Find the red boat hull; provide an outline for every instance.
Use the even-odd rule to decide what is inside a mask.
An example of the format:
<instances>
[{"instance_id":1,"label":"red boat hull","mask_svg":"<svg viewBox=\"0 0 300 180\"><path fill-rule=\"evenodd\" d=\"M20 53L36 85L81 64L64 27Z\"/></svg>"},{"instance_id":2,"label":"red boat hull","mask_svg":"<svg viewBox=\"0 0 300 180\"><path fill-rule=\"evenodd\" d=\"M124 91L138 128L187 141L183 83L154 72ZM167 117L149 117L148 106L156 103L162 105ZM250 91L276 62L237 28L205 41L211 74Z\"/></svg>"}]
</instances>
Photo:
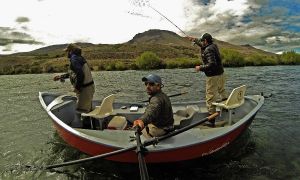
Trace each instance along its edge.
<instances>
[{"instance_id":1,"label":"red boat hull","mask_svg":"<svg viewBox=\"0 0 300 180\"><path fill-rule=\"evenodd\" d=\"M237 138L242 132L246 130L253 120L255 115L254 115L238 127L227 133L210 140L189 146L184 147L180 148L172 149L165 151L161 151L151 152L147 154L145 158L147 163L151 163L174 162L179 161L190 160L202 157L213 153L223 148L229 144ZM56 129L61 137L69 144L75 148L89 155L93 156L114 151L119 149L103 144L91 141L69 131L62 126L60 126L57 122L53 121ZM124 153L112 156L106 159L119 162L137 163L138 161L135 151L129 151Z\"/></svg>"}]
</instances>

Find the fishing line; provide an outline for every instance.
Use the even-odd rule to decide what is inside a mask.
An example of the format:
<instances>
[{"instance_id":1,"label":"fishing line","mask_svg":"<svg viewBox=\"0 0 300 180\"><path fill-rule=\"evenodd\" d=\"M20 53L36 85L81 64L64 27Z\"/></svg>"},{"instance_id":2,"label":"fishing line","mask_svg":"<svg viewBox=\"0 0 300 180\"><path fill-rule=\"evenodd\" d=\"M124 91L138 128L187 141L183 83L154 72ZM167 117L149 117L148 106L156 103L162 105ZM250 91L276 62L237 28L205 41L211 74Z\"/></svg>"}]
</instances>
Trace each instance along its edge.
<instances>
[{"instance_id":1,"label":"fishing line","mask_svg":"<svg viewBox=\"0 0 300 180\"><path fill-rule=\"evenodd\" d=\"M180 31L185 35L188 36L186 33L173 22L163 14L159 11L150 5L149 0L130 0L130 2L133 6L138 7L140 7L141 8L146 6L150 8L156 12L161 16L171 23L173 25Z\"/></svg>"},{"instance_id":2,"label":"fishing line","mask_svg":"<svg viewBox=\"0 0 300 180\"><path fill-rule=\"evenodd\" d=\"M150 5L149 3L148 7L149 7L155 11L167 20L172 24L185 35L188 36L185 32L174 23L168 18L156 9L151 6Z\"/></svg>"}]
</instances>

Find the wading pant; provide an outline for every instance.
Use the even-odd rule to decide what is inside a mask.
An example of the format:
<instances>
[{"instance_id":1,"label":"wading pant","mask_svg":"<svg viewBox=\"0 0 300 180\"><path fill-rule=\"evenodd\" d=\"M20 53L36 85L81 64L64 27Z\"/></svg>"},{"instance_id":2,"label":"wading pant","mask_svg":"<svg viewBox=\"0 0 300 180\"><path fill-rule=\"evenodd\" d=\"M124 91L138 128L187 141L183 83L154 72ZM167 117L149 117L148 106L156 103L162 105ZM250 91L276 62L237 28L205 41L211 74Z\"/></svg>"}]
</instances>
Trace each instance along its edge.
<instances>
[{"instance_id":1,"label":"wading pant","mask_svg":"<svg viewBox=\"0 0 300 180\"><path fill-rule=\"evenodd\" d=\"M166 134L166 131L160 128L159 128L152 124L148 124L142 131L143 136L149 139L149 138L162 136L162 135Z\"/></svg>"},{"instance_id":2,"label":"wading pant","mask_svg":"<svg viewBox=\"0 0 300 180\"><path fill-rule=\"evenodd\" d=\"M213 102L217 102L215 101L219 99L217 98L224 99L228 97L227 93L225 90L225 77L224 73L221 75L209 77L206 77L206 104L209 114L212 114L216 112L216 107L212 105Z\"/></svg>"},{"instance_id":3,"label":"wading pant","mask_svg":"<svg viewBox=\"0 0 300 180\"><path fill-rule=\"evenodd\" d=\"M93 83L92 85L85 87L81 89L80 93L77 94L78 101L77 102L77 110L81 112L86 112L86 113L91 111L92 109L92 104L93 96L95 91L95 87Z\"/></svg>"}]
</instances>

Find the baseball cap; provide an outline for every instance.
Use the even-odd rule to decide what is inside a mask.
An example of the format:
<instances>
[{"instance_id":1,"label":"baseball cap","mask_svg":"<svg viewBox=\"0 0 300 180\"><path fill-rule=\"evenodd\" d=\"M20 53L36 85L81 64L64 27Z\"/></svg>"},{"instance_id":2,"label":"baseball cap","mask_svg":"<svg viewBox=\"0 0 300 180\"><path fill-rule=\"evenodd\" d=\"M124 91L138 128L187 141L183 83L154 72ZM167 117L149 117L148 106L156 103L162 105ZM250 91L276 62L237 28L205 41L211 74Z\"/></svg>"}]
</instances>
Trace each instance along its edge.
<instances>
[{"instance_id":1,"label":"baseball cap","mask_svg":"<svg viewBox=\"0 0 300 180\"><path fill-rule=\"evenodd\" d=\"M212 41L212 36L208 33L204 33L201 38L201 41L204 41L205 39L209 41Z\"/></svg>"},{"instance_id":2,"label":"baseball cap","mask_svg":"<svg viewBox=\"0 0 300 180\"><path fill-rule=\"evenodd\" d=\"M162 80L161 80L160 76L154 74L150 74L147 76L142 78L142 81L145 82L150 82L155 83L162 84Z\"/></svg>"}]
</instances>

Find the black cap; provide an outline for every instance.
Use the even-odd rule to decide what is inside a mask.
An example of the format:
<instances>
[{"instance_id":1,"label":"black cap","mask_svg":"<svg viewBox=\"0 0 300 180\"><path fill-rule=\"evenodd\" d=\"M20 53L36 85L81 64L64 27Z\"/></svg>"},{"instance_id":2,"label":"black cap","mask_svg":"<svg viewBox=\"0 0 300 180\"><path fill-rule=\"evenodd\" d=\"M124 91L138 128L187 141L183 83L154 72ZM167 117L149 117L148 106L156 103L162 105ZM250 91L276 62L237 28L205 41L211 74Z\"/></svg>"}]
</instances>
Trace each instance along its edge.
<instances>
[{"instance_id":1,"label":"black cap","mask_svg":"<svg viewBox=\"0 0 300 180\"><path fill-rule=\"evenodd\" d=\"M212 41L212 36L208 33L206 33L202 35L201 40L202 41L206 40L205 39L210 42Z\"/></svg>"}]
</instances>

